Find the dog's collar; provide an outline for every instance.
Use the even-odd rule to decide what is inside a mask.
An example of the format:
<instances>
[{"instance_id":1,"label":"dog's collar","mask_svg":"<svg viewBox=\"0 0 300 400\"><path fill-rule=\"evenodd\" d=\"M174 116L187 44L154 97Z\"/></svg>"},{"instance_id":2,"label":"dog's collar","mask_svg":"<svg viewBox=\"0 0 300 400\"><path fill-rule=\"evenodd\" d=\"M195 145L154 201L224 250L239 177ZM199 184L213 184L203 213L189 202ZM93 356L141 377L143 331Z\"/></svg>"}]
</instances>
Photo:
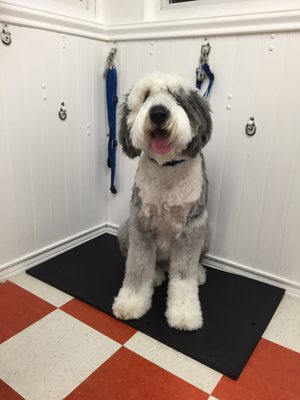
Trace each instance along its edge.
<instances>
[{"instance_id":1,"label":"dog's collar","mask_svg":"<svg viewBox=\"0 0 300 400\"><path fill-rule=\"evenodd\" d=\"M187 161L186 159L181 159L183 160L172 160L165 163L160 166L172 166L172 167L180 163ZM150 160L151 160L158 164L156 160L150 157L149 156Z\"/></svg>"}]
</instances>

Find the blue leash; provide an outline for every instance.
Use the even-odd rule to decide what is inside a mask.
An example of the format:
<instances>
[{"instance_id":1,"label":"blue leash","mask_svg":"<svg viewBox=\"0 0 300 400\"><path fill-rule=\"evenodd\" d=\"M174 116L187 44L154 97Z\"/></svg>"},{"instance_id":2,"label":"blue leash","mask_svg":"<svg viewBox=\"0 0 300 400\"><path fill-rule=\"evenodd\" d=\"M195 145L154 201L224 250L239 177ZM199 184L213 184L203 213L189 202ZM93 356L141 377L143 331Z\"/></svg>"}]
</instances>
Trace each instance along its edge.
<instances>
[{"instance_id":1,"label":"blue leash","mask_svg":"<svg viewBox=\"0 0 300 400\"><path fill-rule=\"evenodd\" d=\"M114 66L107 70L106 77L106 91L107 107L108 117L109 131L108 138L109 136L108 147L108 152L107 165L111 170L111 184L110 189L111 193L116 194L117 190L115 186L116 158L116 149L117 145L116 134L116 112L118 99L117 94L117 72Z\"/></svg>"}]
</instances>

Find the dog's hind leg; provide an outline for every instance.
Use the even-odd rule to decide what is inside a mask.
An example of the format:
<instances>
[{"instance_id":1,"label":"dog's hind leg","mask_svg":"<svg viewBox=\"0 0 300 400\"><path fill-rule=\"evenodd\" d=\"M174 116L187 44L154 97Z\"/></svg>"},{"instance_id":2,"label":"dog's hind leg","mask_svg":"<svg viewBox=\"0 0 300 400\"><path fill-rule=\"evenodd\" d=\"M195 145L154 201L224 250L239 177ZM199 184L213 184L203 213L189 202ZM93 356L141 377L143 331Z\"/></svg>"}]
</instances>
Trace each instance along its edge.
<instances>
[{"instance_id":1,"label":"dog's hind leg","mask_svg":"<svg viewBox=\"0 0 300 400\"><path fill-rule=\"evenodd\" d=\"M206 281L206 270L204 266L202 265L201 261L203 254L207 252L209 244L209 237L208 232L206 232L206 236L204 242L203 249L202 247L200 259L198 267L198 284L199 286L204 284Z\"/></svg>"},{"instance_id":2,"label":"dog's hind leg","mask_svg":"<svg viewBox=\"0 0 300 400\"><path fill-rule=\"evenodd\" d=\"M133 221L129 221L129 242L128 253L126 263L126 270L123 285L113 303L113 312L116 317L124 320L133 319L137 319L144 315L151 307L153 290L153 283L155 274L156 254L156 247L154 239L150 236L140 231L137 225Z\"/></svg>"},{"instance_id":3,"label":"dog's hind leg","mask_svg":"<svg viewBox=\"0 0 300 400\"><path fill-rule=\"evenodd\" d=\"M204 284L206 281L206 270L202 264L200 263L199 262L198 269L198 284L199 286Z\"/></svg>"},{"instance_id":4,"label":"dog's hind leg","mask_svg":"<svg viewBox=\"0 0 300 400\"><path fill-rule=\"evenodd\" d=\"M118 234L118 239L121 252L125 258L127 256L129 244L129 219L127 219L124 224L119 227Z\"/></svg>"},{"instance_id":5,"label":"dog's hind leg","mask_svg":"<svg viewBox=\"0 0 300 400\"><path fill-rule=\"evenodd\" d=\"M168 262L158 261L156 265L155 275L153 284L155 288L156 287L159 287L166 279L166 271L168 267Z\"/></svg>"}]
</instances>

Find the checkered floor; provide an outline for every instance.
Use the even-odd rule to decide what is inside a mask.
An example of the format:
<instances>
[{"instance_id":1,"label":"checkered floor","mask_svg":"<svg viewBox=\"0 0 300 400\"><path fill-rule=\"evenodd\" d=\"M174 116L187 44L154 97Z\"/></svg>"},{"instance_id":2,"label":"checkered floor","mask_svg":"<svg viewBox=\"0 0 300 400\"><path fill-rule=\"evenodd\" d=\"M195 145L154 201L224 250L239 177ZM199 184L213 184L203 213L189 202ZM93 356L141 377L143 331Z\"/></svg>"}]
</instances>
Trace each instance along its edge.
<instances>
[{"instance_id":1,"label":"checkered floor","mask_svg":"<svg viewBox=\"0 0 300 400\"><path fill-rule=\"evenodd\" d=\"M0 399L53 400L74 399L95 400L212 400L300 400L300 297L288 295L285 296L271 323L245 368L238 381L233 381L197 362L87 305L23 273L0 285Z\"/></svg>"}]
</instances>

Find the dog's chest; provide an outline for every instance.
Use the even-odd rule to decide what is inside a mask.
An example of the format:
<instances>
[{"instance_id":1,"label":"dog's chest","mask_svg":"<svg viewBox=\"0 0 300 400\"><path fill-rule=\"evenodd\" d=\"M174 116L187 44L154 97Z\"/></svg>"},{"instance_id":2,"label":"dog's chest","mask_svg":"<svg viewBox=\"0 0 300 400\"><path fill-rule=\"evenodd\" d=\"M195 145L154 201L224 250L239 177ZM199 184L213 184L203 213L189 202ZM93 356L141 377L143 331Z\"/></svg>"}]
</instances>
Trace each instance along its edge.
<instances>
[{"instance_id":1,"label":"dog's chest","mask_svg":"<svg viewBox=\"0 0 300 400\"><path fill-rule=\"evenodd\" d=\"M201 191L203 178L202 173L201 162L200 157L195 159L184 162L173 167L165 167L157 165L153 161L145 159L141 159L135 182L139 192L139 196L141 200L141 212L146 219L149 225L149 229L153 229L160 235L162 239L171 239L177 234L181 232L186 223L187 217L191 208L201 195Z\"/></svg>"}]
</instances>

